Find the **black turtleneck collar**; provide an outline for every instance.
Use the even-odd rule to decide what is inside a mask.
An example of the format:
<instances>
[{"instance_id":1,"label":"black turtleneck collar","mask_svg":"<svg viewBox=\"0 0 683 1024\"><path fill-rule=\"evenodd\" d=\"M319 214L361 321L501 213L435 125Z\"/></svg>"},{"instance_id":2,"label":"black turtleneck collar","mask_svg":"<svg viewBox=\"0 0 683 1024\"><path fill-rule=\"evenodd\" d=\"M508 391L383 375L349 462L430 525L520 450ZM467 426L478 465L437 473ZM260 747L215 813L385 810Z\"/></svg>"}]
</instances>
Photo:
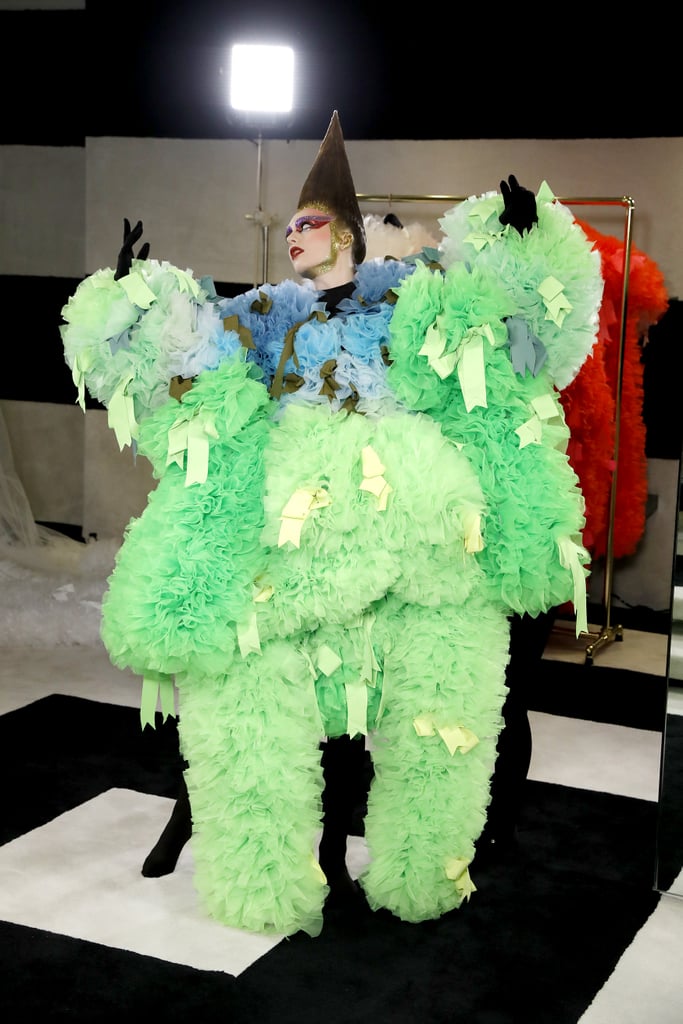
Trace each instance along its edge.
<instances>
[{"instance_id":1,"label":"black turtleneck collar","mask_svg":"<svg viewBox=\"0 0 683 1024\"><path fill-rule=\"evenodd\" d=\"M324 302L330 317L337 315L339 303L344 299L352 296L356 288L356 282L353 280L347 283L319 292L320 300Z\"/></svg>"}]
</instances>

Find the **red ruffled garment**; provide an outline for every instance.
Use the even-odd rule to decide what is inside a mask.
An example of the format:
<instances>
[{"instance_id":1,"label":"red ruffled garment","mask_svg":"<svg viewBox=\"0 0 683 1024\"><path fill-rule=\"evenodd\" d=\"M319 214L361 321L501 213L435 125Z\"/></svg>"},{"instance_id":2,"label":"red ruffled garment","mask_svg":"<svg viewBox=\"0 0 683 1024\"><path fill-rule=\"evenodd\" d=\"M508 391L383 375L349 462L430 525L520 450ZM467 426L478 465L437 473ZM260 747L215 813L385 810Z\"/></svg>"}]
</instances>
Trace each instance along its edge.
<instances>
[{"instance_id":1,"label":"red ruffled garment","mask_svg":"<svg viewBox=\"0 0 683 1024\"><path fill-rule=\"evenodd\" d=\"M569 459L579 479L586 503L586 525L582 541L595 560L606 554L616 426L616 401L620 338L620 318L623 288L624 241L600 233L578 217L577 223L600 254L605 285L596 345L573 382L562 391L560 397L571 434L568 449ZM669 304L662 273L655 262L631 244L619 427L619 449L613 545L613 557L618 558L633 554L644 532L648 489L646 449L646 429L643 417L643 369L640 340L645 331L662 317Z\"/></svg>"}]
</instances>

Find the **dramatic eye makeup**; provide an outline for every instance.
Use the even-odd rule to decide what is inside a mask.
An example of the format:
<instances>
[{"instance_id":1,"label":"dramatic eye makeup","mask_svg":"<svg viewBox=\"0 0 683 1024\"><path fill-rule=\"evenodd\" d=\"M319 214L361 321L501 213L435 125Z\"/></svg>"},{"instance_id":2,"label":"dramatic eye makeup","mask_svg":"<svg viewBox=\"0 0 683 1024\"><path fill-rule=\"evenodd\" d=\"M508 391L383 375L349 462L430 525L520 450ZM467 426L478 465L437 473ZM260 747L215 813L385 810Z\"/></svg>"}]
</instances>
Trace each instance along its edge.
<instances>
[{"instance_id":1,"label":"dramatic eye makeup","mask_svg":"<svg viewBox=\"0 0 683 1024\"><path fill-rule=\"evenodd\" d=\"M286 240L294 230L299 233L308 230L313 230L321 228L333 220L332 216L320 215L305 215L296 219L293 224L288 226L285 233Z\"/></svg>"}]
</instances>

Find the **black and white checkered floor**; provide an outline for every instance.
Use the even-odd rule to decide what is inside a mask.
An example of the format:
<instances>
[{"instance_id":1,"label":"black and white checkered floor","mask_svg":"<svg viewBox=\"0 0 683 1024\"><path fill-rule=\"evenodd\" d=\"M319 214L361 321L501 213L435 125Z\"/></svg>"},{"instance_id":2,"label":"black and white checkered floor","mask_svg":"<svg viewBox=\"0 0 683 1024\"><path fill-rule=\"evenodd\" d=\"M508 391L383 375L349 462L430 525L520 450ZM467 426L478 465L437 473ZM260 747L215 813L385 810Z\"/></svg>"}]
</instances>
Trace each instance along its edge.
<instances>
[{"instance_id":1,"label":"black and white checkered floor","mask_svg":"<svg viewBox=\"0 0 683 1024\"><path fill-rule=\"evenodd\" d=\"M226 971L236 976L271 949L279 940L232 931L207 918L198 905L192 883L192 844L186 845L174 874L156 880L141 877L141 864L168 819L171 800L126 789L111 789L0 847L0 920L106 945L209 971ZM0 655L0 716L54 694L58 694L137 709L140 680L111 666L98 638L99 608L105 578L97 561L86 573L66 561L49 572L0 560L0 578L14 587L1 587L0 613L6 625ZM656 801L658 796L661 735L657 732L531 712L534 748L530 779ZM683 926L683 897L666 893L579 1024L679 1024L683 1014L683 977L679 965ZM633 631L597 657L643 671L666 656L666 637ZM545 656L560 661L582 656L576 641L561 635L552 639ZM353 837L350 843L350 867L358 874L367 859L363 839ZM683 696L669 710L683 714ZM672 666L680 653L672 650Z\"/></svg>"}]
</instances>

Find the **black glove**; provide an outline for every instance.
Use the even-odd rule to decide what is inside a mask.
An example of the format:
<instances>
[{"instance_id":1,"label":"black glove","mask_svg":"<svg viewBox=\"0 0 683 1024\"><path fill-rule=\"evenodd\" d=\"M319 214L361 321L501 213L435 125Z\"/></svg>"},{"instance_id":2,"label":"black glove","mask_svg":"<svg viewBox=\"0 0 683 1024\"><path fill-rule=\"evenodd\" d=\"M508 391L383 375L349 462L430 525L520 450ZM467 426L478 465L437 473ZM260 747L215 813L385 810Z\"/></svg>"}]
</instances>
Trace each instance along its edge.
<instances>
[{"instance_id":1,"label":"black glove","mask_svg":"<svg viewBox=\"0 0 683 1024\"><path fill-rule=\"evenodd\" d=\"M538 221L535 193L519 185L515 176L511 174L508 179L509 184L504 181L499 182L504 201L504 210L499 219L503 225L509 224L517 230L521 236L525 230L530 231L533 224Z\"/></svg>"},{"instance_id":2,"label":"black glove","mask_svg":"<svg viewBox=\"0 0 683 1024\"><path fill-rule=\"evenodd\" d=\"M138 241L142 234L143 228L142 222L138 221L132 231L128 219L124 218L124 226L123 245L119 253L118 258L117 267L114 279L117 280L127 275L130 271L133 258L144 260L148 256L150 248L149 243L145 243L140 249L136 258L133 252L133 245Z\"/></svg>"}]
</instances>

